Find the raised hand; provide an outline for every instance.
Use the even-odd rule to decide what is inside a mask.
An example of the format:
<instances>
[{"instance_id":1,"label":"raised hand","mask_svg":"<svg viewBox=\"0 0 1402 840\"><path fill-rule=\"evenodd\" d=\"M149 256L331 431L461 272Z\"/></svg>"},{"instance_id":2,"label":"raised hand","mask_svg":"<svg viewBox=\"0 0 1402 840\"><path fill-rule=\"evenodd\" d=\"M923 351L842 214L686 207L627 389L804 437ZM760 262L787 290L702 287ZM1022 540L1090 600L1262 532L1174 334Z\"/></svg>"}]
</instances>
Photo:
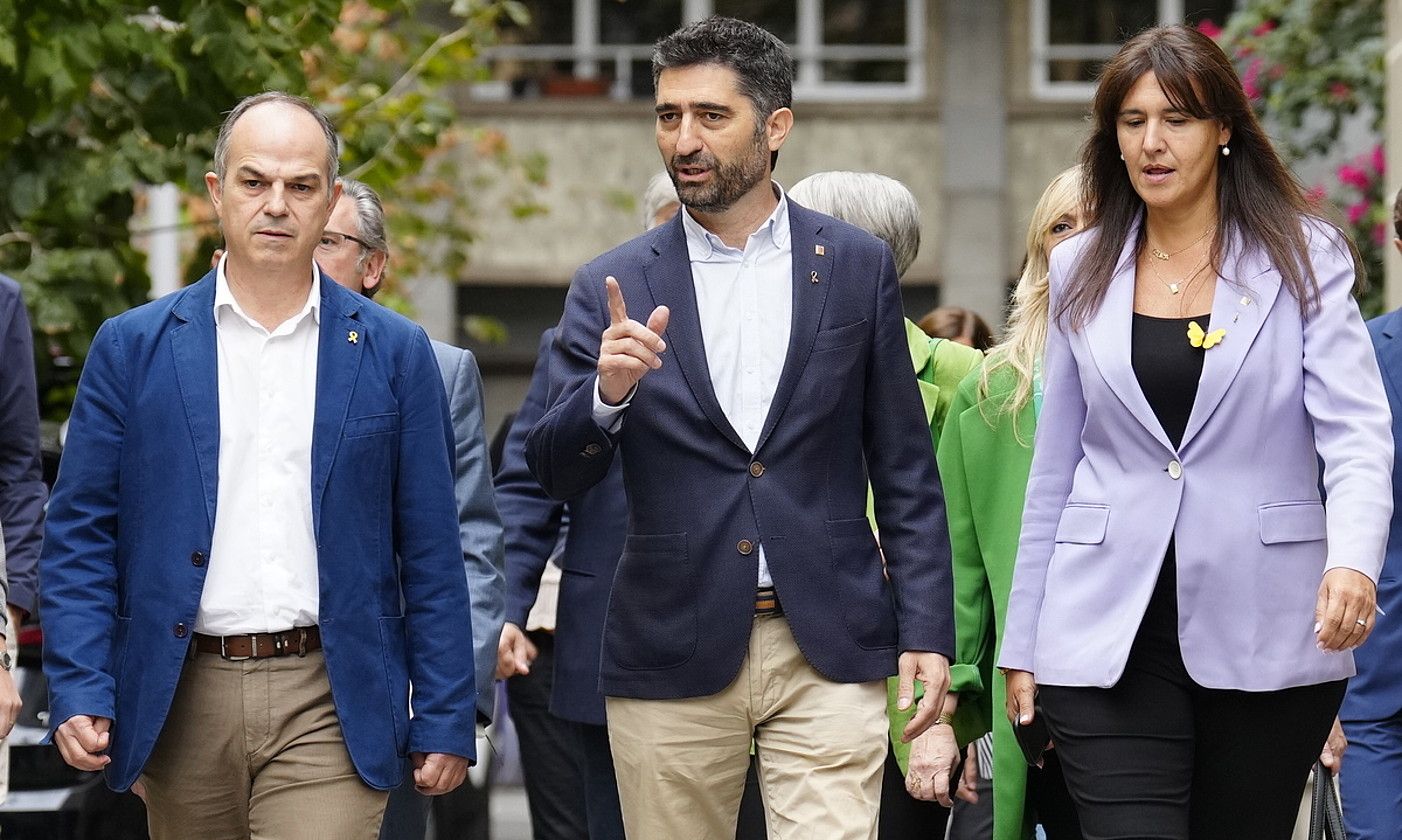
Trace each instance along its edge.
<instances>
[{"instance_id":1,"label":"raised hand","mask_svg":"<svg viewBox=\"0 0 1402 840\"><path fill-rule=\"evenodd\" d=\"M657 306L650 315L645 325L629 318L623 296L616 278L608 275L605 279L610 317L610 326L603 332L597 369L600 396L606 404L615 405L622 403L645 374L662 366L661 354L666 351L666 344L661 335L666 329L670 313L666 306Z\"/></svg>"}]
</instances>

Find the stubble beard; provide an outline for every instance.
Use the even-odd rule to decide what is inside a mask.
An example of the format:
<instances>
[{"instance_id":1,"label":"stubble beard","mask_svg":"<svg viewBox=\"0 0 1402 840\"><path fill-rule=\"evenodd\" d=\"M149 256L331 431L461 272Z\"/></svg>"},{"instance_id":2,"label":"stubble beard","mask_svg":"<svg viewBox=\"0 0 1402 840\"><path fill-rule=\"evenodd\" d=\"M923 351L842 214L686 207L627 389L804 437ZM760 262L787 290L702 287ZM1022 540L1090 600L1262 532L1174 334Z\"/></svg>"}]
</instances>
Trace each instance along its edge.
<instances>
[{"instance_id":1,"label":"stubble beard","mask_svg":"<svg viewBox=\"0 0 1402 840\"><path fill-rule=\"evenodd\" d=\"M767 160L770 153L762 133L756 135L752 155L730 163L723 164L707 152L672 158L667 171L682 204L690 209L705 213L717 213L726 211L765 178ZM676 174L677 167L696 164L705 165L713 172L712 181L704 184L689 184L680 182Z\"/></svg>"}]
</instances>

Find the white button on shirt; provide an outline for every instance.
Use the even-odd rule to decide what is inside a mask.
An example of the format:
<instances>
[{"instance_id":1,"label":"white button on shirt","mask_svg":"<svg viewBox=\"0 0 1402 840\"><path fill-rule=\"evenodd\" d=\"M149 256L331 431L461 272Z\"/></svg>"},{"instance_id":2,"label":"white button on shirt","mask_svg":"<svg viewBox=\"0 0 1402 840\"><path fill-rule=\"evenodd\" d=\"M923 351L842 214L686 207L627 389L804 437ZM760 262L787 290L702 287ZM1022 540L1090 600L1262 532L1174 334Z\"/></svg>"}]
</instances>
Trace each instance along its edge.
<instances>
[{"instance_id":1,"label":"white button on shirt","mask_svg":"<svg viewBox=\"0 0 1402 840\"><path fill-rule=\"evenodd\" d=\"M793 285L791 240L786 198L776 185L780 201L771 215L749 237L743 250L732 248L696 222L685 208L681 210L706 358L715 395L727 419L752 453L756 448L786 360L791 327ZM601 427L616 429L617 415L627 404L607 407L599 397L596 381L594 417ZM773 585L762 542L759 547L757 584L762 588Z\"/></svg>"},{"instance_id":2,"label":"white button on shirt","mask_svg":"<svg viewBox=\"0 0 1402 840\"><path fill-rule=\"evenodd\" d=\"M217 268L214 305L220 430L219 439L217 506L207 573L195 624L195 631L216 636L272 631L317 624L319 608L318 566L311 507L311 449L315 408L320 290L320 280L314 269L309 298L300 312L269 331L246 315L230 291L223 260Z\"/></svg>"}]
</instances>

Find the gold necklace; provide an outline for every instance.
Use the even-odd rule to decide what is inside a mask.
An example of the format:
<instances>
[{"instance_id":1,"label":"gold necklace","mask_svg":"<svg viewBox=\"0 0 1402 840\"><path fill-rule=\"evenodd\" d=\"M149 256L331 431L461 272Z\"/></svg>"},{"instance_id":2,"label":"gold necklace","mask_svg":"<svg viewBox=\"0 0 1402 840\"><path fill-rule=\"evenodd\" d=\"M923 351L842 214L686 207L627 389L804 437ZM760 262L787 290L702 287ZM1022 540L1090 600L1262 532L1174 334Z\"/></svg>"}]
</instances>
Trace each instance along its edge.
<instances>
[{"instance_id":1,"label":"gold necklace","mask_svg":"<svg viewBox=\"0 0 1402 840\"><path fill-rule=\"evenodd\" d=\"M1172 252L1166 252L1159 248L1151 245L1150 254L1157 259L1164 261L1195 246L1205 238L1212 229L1210 225L1197 239L1182 248Z\"/></svg>"},{"instance_id":2,"label":"gold necklace","mask_svg":"<svg viewBox=\"0 0 1402 840\"><path fill-rule=\"evenodd\" d=\"M1187 275L1183 280L1171 283L1163 279L1153 261L1148 264L1151 271L1157 280L1167 288L1171 295L1177 296L1181 290L1195 280L1199 273L1201 273L1206 266L1208 261L1206 256L1197 266L1194 270Z\"/></svg>"}]
</instances>

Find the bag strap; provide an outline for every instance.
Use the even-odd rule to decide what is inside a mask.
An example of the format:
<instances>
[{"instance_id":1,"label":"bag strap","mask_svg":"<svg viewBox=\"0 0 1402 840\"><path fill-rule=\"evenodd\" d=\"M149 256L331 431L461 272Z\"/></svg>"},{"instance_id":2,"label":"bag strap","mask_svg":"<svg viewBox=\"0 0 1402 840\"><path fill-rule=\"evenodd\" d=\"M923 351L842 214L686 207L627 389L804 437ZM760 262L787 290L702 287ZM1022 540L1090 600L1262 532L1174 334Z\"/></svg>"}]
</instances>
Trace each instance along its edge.
<instances>
[{"instance_id":1,"label":"bag strap","mask_svg":"<svg viewBox=\"0 0 1402 840\"><path fill-rule=\"evenodd\" d=\"M1333 774L1320 762L1316 762L1314 769L1309 831L1309 840L1346 840L1340 804L1337 794Z\"/></svg>"}]
</instances>

